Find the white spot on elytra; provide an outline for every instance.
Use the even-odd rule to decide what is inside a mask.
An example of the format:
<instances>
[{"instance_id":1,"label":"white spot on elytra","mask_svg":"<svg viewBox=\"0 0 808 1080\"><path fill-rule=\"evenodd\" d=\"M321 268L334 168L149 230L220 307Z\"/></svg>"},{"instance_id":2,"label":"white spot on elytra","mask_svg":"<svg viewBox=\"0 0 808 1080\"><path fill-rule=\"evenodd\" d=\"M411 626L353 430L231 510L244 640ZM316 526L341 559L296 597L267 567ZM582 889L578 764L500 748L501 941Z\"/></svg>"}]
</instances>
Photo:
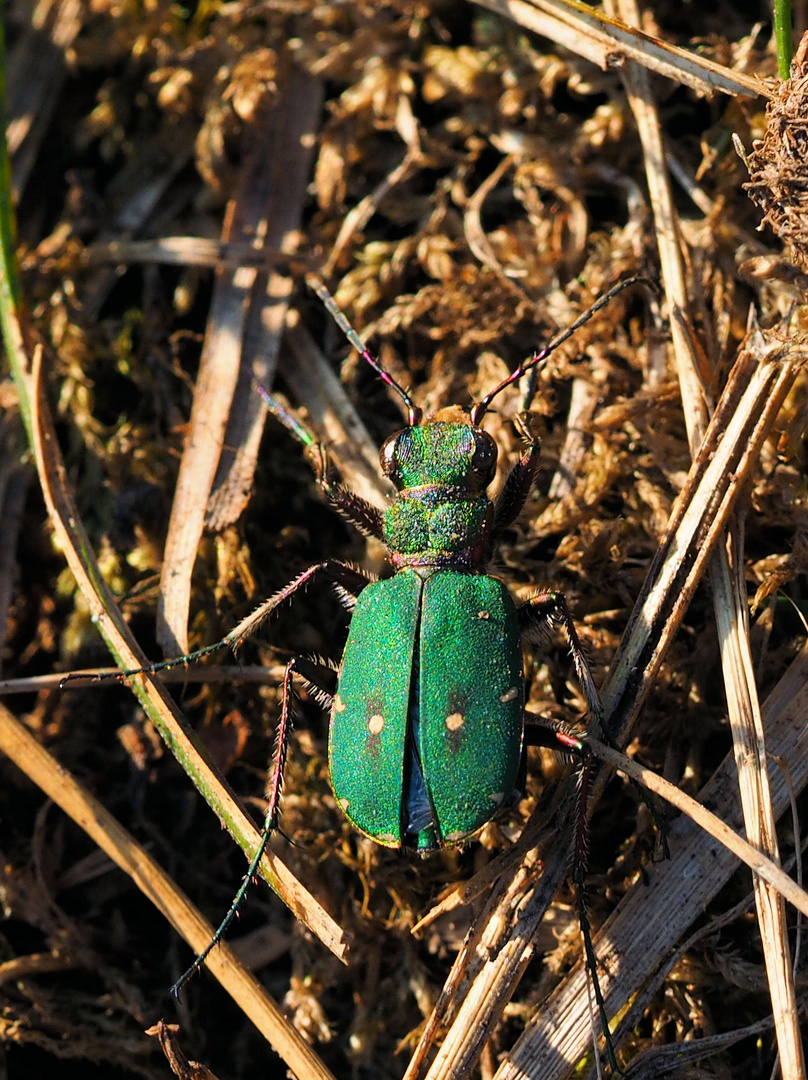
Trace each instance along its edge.
<instances>
[{"instance_id":1,"label":"white spot on elytra","mask_svg":"<svg viewBox=\"0 0 808 1080\"><path fill-rule=\"evenodd\" d=\"M487 620L490 618L490 613L486 610L482 610L477 613L478 619Z\"/></svg>"},{"instance_id":2,"label":"white spot on elytra","mask_svg":"<svg viewBox=\"0 0 808 1080\"><path fill-rule=\"evenodd\" d=\"M498 793L493 793L489 796L492 801L498 806L504 801L505 795L503 792L496 792Z\"/></svg>"},{"instance_id":3,"label":"white spot on elytra","mask_svg":"<svg viewBox=\"0 0 808 1080\"><path fill-rule=\"evenodd\" d=\"M445 722L447 729L451 732L459 730L463 725L465 721L465 718L462 713L456 712L448 715Z\"/></svg>"},{"instance_id":4,"label":"white spot on elytra","mask_svg":"<svg viewBox=\"0 0 808 1080\"><path fill-rule=\"evenodd\" d=\"M341 697L337 694L334 699L334 703L333 707L335 713L340 713L345 710L346 706Z\"/></svg>"},{"instance_id":5,"label":"white spot on elytra","mask_svg":"<svg viewBox=\"0 0 808 1080\"><path fill-rule=\"evenodd\" d=\"M499 698L500 702L504 704L512 701L516 699L518 695L518 690L516 687L512 687L502 694Z\"/></svg>"},{"instance_id":6,"label":"white spot on elytra","mask_svg":"<svg viewBox=\"0 0 808 1080\"><path fill-rule=\"evenodd\" d=\"M379 735L384 727L384 717L380 714L375 714L368 720L368 730L373 735Z\"/></svg>"}]
</instances>

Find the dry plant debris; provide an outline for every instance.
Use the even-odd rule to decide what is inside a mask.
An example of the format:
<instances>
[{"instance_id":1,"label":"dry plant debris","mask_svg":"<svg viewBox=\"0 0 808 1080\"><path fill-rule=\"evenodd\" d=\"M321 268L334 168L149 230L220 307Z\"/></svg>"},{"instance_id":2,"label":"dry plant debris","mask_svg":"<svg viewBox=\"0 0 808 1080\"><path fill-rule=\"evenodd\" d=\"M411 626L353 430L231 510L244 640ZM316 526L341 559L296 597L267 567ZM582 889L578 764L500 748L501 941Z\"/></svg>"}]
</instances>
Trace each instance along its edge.
<instances>
[{"instance_id":1,"label":"dry plant debris","mask_svg":"<svg viewBox=\"0 0 808 1080\"><path fill-rule=\"evenodd\" d=\"M306 566L332 556L378 571L382 556L323 506L302 453L262 412L242 367L258 362L326 437L348 483L371 499L384 497L372 452L402 421L395 403L352 353L302 282L305 269L320 267L351 321L426 410L473 401L625 274L659 275L660 196L647 194L648 143L628 102L625 56L605 50L605 67L516 23L518 6L399 0L385 3L86 4L42 2L7 6L9 128L23 285L69 488L105 579L147 655L159 658L158 641L212 642ZM706 416L719 400L731 420L748 398L726 395L739 352L754 387L783 401L750 461L726 459L727 521L743 517L745 547L733 550L742 596L756 602L750 642L765 719L797 729L804 702L806 511L804 476L805 385L801 374L775 382L801 343L803 278L781 270L782 249L805 272L798 103L803 67L788 88L776 88L765 6L650 5L641 29L737 77L736 91L710 96L668 68L650 81L665 155L654 167L675 181L670 202L686 306L626 292L552 357L534 407L544 446L536 496L500 550L496 570L520 597L551 585L566 592L601 685L659 552L676 546L667 530L710 466L689 481L691 422L700 406L682 397L669 342L675 326L695 361ZM459 998L432 1026L440 1053L483 1076L519 1076L514 1060L531 1061L531 1075L567 1076L587 1047L565 1063L529 1040L563 995L581 948L570 888L541 873L553 857L562 883L566 860L563 814L549 797L565 766L552 754L531 750L524 799L466 850L419 861L396 856L355 835L337 810L327 781L325 716L303 693L287 768L282 830L273 847L351 941L346 967L263 886L255 887L231 941L335 1077L402 1077L458 954L490 959L546 882L548 915L515 961L483 1047L453 1049L476 1034ZM0 757L3 833L0 1022L8 1075L168 1076L168 1066L145 1031L162 1016L179 1023L182 1050L222 1079L265 1070L272 1053L247 1017L205 973L172 1005L164 993L190 960L188 948L126 876L15 767ZM4 680L51 679L4 701L30 732L133 836L214 923L225 911L246 864L124 687L58 690L59 673L110 662L58 547L24 446L11 383L2 383L0 655ZM745 870L704 896L652 862L655 828L633 788L613 778L592 816L588 889L595 928L626 898L625 940L603 964L608 986L635 936L663 911L699 907L646 978L619 991L633 1007L621 1039L622 1057L750 1027L738 1043L711 1041L703 1075L744 1078L771 1068L775 1053L764 959ZM207 674L176 693L182 712L232 787L259 818L279 699L279 666L296 653L340 656L346 616L328 590L311 589L248 644L226 682ZM731 746L710 587L682 580L689 604L656 613L675 625L631 732L631 753L695 795L708 781L718 807L737 802L737 780L718 768ZM574 723L582 707L563 644L554 641L528 664L530 711ZM518 452L516 392L487 421L506 463ZM804 747L788 741L776 778L804 786ZM751 146L752 192L776 232L762 231L731 136ZM474 950L463 936L500 887L503 900ZM541 860L514 847L535 809ZM708 491L691 549L714 542ZM410 930L452 889L459 895L414 938ZM785 131L790 172L763 156ZM782 862L796 849L791 823L780 819ZM724 856L695 835L692 850L717 864ZM197 439L202 457L179 465L186 444ZM747 336L751 308L763 330Z\"/></svg>"},{"instance_id":2,"label":"dry plant debris","mask_svg":"<svg viewBox=\"0 0 808 1080\"><path fill-rule=\"evenodd\" d=\"M745 185L751 197L764 213L763 219L787 247L793 263L804 272L808 266L806 239L808 232L808 208L806 204L806 159L805 148L808 143L808 62L805 48L801 47L792 64L790 80L785 81L767 108L767 121L763 139L755 143L753 152L745 162L750 173L750 182Z\"/></svg>"}]
</instances>

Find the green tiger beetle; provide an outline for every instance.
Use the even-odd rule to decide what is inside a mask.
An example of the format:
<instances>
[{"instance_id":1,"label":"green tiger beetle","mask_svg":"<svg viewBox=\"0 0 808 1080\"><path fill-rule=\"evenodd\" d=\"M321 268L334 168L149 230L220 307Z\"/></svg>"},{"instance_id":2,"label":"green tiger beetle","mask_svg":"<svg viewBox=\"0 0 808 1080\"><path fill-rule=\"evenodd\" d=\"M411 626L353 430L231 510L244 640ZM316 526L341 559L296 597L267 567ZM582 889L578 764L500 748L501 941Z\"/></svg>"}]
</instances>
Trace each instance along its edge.
<instances>
[{"instance_id":1,"label":"green tiger beetle","mask_svg":"<svg viewBox=\"0 0 808 1080\"><path fill-rule=\"evenodd\" d=\"M276 608L316 578L326 578L353 610L334 695L322 690L335 673L323 663L293 659L286 665L263 837L235 899L207 948L171 989L176 994L222 938L241 905L277 823L290 726L293 677L303 677L331 707L328 756L331 782L337 803L356 829L381 845L425 854L465 843L510 802L517 786L525 733L525 685L521 647L525 641L542 641L552 626L563 628L593 727L601 720L600 698L563 594L543 592L517 607L504 583L486 572L499 534L519 516L533 484L539 462L539 441L521 424L525 447L494 502L487 495L497 464L497 446L480 424L497 396L544 360L618 293L647 279L636 276L619 282L564 332L534 354L467 412L454 405L428 417L365 347L318 278L308 281L346 336L379 377L400 396L407 410L407 426L389 437L380 451L381 468L397 489L383 512L331 478L324 448L275 397L258 388L270 410L313 457L319 485L329 502L362 532L385 543L394 574L378 581L349 565L332 559L309 567L218 642L181 657L120 674L154 673L196 660L226 646L237 648ZM583 744L572 735L552 729L560 748L581 752Z\"/></svg>"}]
</instances>

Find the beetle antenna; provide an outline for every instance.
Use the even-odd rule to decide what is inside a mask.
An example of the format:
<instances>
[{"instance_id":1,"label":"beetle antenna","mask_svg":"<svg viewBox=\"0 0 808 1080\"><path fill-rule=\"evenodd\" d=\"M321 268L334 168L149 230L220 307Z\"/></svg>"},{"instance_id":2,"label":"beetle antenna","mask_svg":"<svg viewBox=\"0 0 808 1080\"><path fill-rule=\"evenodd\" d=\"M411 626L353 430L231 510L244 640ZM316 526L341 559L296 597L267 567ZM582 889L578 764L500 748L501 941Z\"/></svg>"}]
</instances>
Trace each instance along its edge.
<instances>
[{"instance_id":1,"label":"beetle antenna","mask_svg":"<svg viewBox=\"0 0 808 1080\"><path fill-rule=\"evenodd\" d=\"M253 378L254 385L259 395L271 414L282 424L297 441L307 449L318 446L317 438L286 406L285 402L276 395L267 391L258 381Z\"/></svg>"},{"instance_id":2,"label":"beetle antenna","mask_svg":"<svg viewBox=\"0 0 808 1080\"><path fill-rule=\"evenodd\" d=\"M634 276L618 282L602 296L570 326L543 348L537 351L529 358L517 367L514 371L479 402L473 405L470 412L470 419L473 426L478 426L493 400L502 390L516 382L525 374L547 359L554 351L616 296L625 289L636 284L644 284L654 291L658 291L657 284L645 276Z\"/></svg>"},{"instance_id":3,"label":"beetle antenna","mask_svg":"<svg viewBox=\"0 0 808 1080\"><path fill-rule=\"evenodd\" d=\"M421 423L423 413L404 388L383 368L378 360L371 354L336 303L319 276L309 272L306 276L306 283L318 296L349 342L380 377L384 383L396 391L407 407L409 427L416 426Z\"/></svg>"}]
</instances>

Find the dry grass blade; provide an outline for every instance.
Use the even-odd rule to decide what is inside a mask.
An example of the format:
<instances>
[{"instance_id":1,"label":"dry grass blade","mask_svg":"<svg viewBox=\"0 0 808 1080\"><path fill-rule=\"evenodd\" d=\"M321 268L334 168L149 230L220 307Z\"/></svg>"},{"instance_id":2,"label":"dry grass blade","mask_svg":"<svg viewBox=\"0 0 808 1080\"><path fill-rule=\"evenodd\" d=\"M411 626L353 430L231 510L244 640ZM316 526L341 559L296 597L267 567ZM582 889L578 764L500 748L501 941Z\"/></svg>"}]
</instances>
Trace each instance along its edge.
<instances>
[{"instance_id":1,"label":"dry grass blade","mask_svg":"<svg viewBox=\"0 0 808 1080\"><path fill-rule=\"evenodd\" d=\"M574 479L584 455L586 441L585 432L593 417L597 404L598 395L596 387L584 379L576 379L573 384L569 413L567 417L567 434L556 472L547 495L551 499L560 499L572 493L574 486Z\"/></svg>"},{"instance_id":2,"label":"dry grass blade","mask_svg":"<svg viewBox=\"0 0 808 1080\"><path fill-rule=\"evenodd\" d=\"M175 668L162 673L162 682L183 684L194 683L217 684L231 683L236 681L261 685L278 685L286 666L248 666L206 665L198 668ZM99 676L107 679L119 674L119 668L93 668L85 671L75 670L70 675L77 677L66 685L61 673L14 680L0 680L0 695L24 694L44 690L60 690L68 693L72 689L109 689L111 684L106 681L99 681ZM86 675L86 681L82 682L81 675Z\"/></svg>"},{"instance_id":3,"label":"dry grass blade","mask_svg":"<svg viewBox=\"0 0 808 1080\"><path fill-rule=\"evenodd\" d=\"M207 238L190 236L176 236L150 240L114 240L100 241L89 246L84 256L87 265L153 263L215 269L233 269L252 266L266 269L273 264L294 265L301 260L290 253L264 246L257 248L245 240L228 243Z\"/></svg>"},{"instance_id":4,"label":"dry grass blade","mask_svg":"<svg viewBox=\"0 0 808 1080\"><path fill-rule=\"evenodd\" d=\"M534 953L533 943L538 925L561 885L566 866L557 866L550 873L542 857L559 842L568 844L570 839L570 807L568 799L558 810L558 819L552 816L540 838L529 825L516 849L510 854L483 910L476 918L423 1032L405 1074L405 1080L424 1075L430 1080L440 1080L466 1074L480 1055ZM436 1043L439 1031L449 1016L451 1022L427 1071L423 1072L426 1060Z\"/></svg>"},{"instance_id":5,"label":"dry grass blade","mask_svg":"<svg viewBox=\"0 0 808 1080\"><path fill-rule=\"evenodd\" d=\"M246 325L241 357L242 364L225 435L224 449L214 480L207 516L207 528L219 532L240 518L252 493L260 440L268 410L255 390L255 383L265 388L272 386L294 280L289 273L270 272L257 275ZM278 106L270 144L261 150L275 164L269 175L271 196L266 207L266 235L261 245L268 250L291 253L298 241L302 209L302 196L312 165L317 125L323 102L323 83L293 66Z\"/></svg>"},{"instance_id":6,"label":"dry grass blade","mask_svg":"<svg viewBox=\"0 0 808 1080\"><path fill-rule=\"evenodd\" d=\"M735 526L729 530L724 550L717 552L712 569L716 615L722 662L746 834L758 850L779 861L775 814L769 780L768 757L749 637L749 613L743 569L742 525L736 520ZM805 1072L792 959L785 908L781 894L767 879L754 879L755 899L774 1017L783 1080L801 1080Z\"/></svg>"},{"instance_id":7,"label":"dry grass blade","mask_svg":"<svg viewBox=\"0 0 808 1080\"><path fill-rule=\"evenodd\" d=\"M682 247L681 226L672 195L663 142L662 131L651 88L649 72L639 63L628 62L621 72L642 144L644 165L652 209L663 285L671 317L671 336L690 447L693 454L702 441L712 405L700 374L695 337L687 315L689 304ZM634 0L611 0L606 9L616 9L630 22L639 22L639 13Z\"/></svg>"},{"instance_id":8,"label":"dry grass blade","mask_svg":"<svg viewBox=\"0 0 808 1080\"><path fill-rule=\"evenodd\" d=\"M161 1020L146 1031L147 1035L155 1036L158 1040L174 1075L180 1080L219 1080L204 1064L194 1061L189 1061L181 1048L177 1025L170 1025Z\"/></svg>"},{"instance_id":9,"label":"dry grass blade","mask_svg":"<svg viewBox=\"0 0 808 1080\"><path fill-rule=\"evenodd\" d=\"M798 363L788 360L788 348L776 336L768 340L756 330L738 357L670 522L669 527L652 564L620 648L603 689L604 708L618 738L629 729L651 685L663 653L678 626L708 560L757 461L757 457L798 370Z\"/></svg>"},{"instance_id":10,"label":"dry grass blade","mask_svg":"<svg viewBox=\"0 0 808 1080\"><path fill-rule=\"evenodd\" d=\"M663 541L603 691L606 713L617 733L629 728L645 697L666 648L681 619L696 582L727 523L747 475L754 466L762 443L798 370L798 362L779 359L789 351L776 337L767 345L757 333L741 356L714 416L675 513L667 539ZM585 1050L592 1035L587 973L579 968L564 981L512 1052L511 1060L501 1068L497 1078L513 1078L526 1066L545 1078L563 1076ZM642 912L632 911L633 929L605 959L598 953L605 973L619 970L623 997L611 998L608 984L604 987L610 1012L618 1011L652 970L651 957L658 964L689 924L678 922L684 912L680 893L677 919L671 919L670 894L678 895L671 883L681 880L682 869L666 879L667 889L657 921L652 895L639 889ZM698 891L699 901L686 909L691 920L700 914L706 901L724 883L734 863L724 863L725 873L718 882L708 874L691 873L688 861L694 858L692 849L677 866L687 866L688 900ZM655 927L636 952L637 969L631 961L635 954L628 936L651 921ZM700 839L707 865L715 860L715 850L701 833ZM720 816L733 820L735 804L730 791ZM609 930L604 927L603 937L613 945Z\"/></svg>"},{"instance_id":11,"label":"dry grass blade","mask_svg":"<svg viewBox=\"0 0 808 1080\"><path fill-rule=\"evenodd\" d=\"M619 1014L694 921L738 866L734 855L687 818L674 820L670 830L671 859L654 864L619 905L595 939L601 983L612 1015ZM565 1076L591 1043L588 973L579 966L571 973L544 1004L541 1011L516 1044L497 1075L497 1080L512 1080L525 1074L543 1080ZM803 721L808 702L808 648L802 652L764 704L763 715L770 754L784 756L792 765L794 786L800 790L808 781L808 731ZM741 823L734 757L730 754L699 795L699 801L737 830ZM790 795L784 779L774 770L772 776L773 809L777 818L788 809ZM621 1028L614 1034L618 1043L629 1033Z\"/></svg>"},{"instance_id":12,"label":"dry grass blade","mask_svg":"<svg viewBox=\"0 0 808 1080\"><path fill-rule=\"evenodd\" d=\"M777 861L778 853L774 819L769 795L765 745L749 646L745 588L739 560L738 530L736 535L734 574L729 563L730 546L718 549L711 568L726 694L736 751L747 835L760 849ZM629 61L623 74L641 137L654 216L663 277L670 310L674 314L671 329L691 453L701 444L712 404L690 319L686 319L688 300L681 244L681 230L671 195L659 122L647 70ZM783 901L766 883L756 878L754 888L772 998L783 1077L800 1080L804 1067ZM634 0L613 0L610 6L618 10L627 23L639 24L641 14Z\"/></svg>"},{"instance_id":13,"label":"dry grass blade","mask_svg":"<svg viewBox=\"0 0 808 1080\"><path fill-rule=\"evenodd\" d=\"M678 1076L685 1075L682 1070L691 1063L699 1062L719 1053L737 1043L748 1038L761 1035L771 1029L772 1023L770 1019L766 1019L718 1036L709 1036L697 1041L699 1044L679 1042L669 1046L653 1048L638 1055L625 1074L626 1080L658 1080L667 1075Z\"/></svg>"},{"instance_id":14,"label":"dry grass blade","mask_svg":"<svg viewBox=\"0 0 808 1080\"><path fill-rule=\"evenodd\" d=\"M176 487L165 550L158 615L158 638L167 656L188 653L188 617L193 566L207 516L212 528L221 529L239 515L250 495L266 408L253 390L252 377L265 386L271 385L292 284L291 278L274 271L267 277L249 266L218 273L195 391L188 435ZM223 243L250 237L257 248L281 249L292 243L298 226L313 147L312 130L321 105L322 91L319 81L294 67L279 74L280 98L268 115L242 173L240 185L227 214Z\"/></svg>"},{"instance_id":15,"label":"dry grass blade","mask_svg":"<svg viewBox=\"0 0 808 1080\"><path fill-rule=\"evenodd\" d=\"M686 815L738 859L743 862L761 879L774 887L775 891L803 914L808 915L808 894L786 874L778 864L762 854L760 850L745 840L718 817L704 806L650 770L639 765L595 739L587 737L586 741L598 758L641 784Z\"/></svg>"},{"instance_id":16,"label":"dry grass blade","mask_svg":"<svg viewBox=\"0 0 808 1080\"><path fill-rule=\"evenodd\" d=\"M77 783L4 707L0 704L0 749L67 814L71 817L116 864L126 873L188 943L195 953L201 952L211 939L214 928L176 887L168 876L111 814ZM277 1005L254 976L244 969L228 946L223 943L208 956L207 966L290 1068L299 1078L334 1079L318 1056L283 1015Z\"/></svg>"},{"instance_id":17,"label":"dry grass blade","mask_svg":"<svg viewBox=\"0 0 808 1080\"><path fill-rule=\"evenodd\" d=\"M574 0L474 0L479 4L515 21L519 24L563 45L603 68L621 65L626 57L653 71L705 94L717 91L732 95L753 96L768 96L769 90L757 80L724 67L696 54L672 45Z\"/></svg>"}]
</instances>

